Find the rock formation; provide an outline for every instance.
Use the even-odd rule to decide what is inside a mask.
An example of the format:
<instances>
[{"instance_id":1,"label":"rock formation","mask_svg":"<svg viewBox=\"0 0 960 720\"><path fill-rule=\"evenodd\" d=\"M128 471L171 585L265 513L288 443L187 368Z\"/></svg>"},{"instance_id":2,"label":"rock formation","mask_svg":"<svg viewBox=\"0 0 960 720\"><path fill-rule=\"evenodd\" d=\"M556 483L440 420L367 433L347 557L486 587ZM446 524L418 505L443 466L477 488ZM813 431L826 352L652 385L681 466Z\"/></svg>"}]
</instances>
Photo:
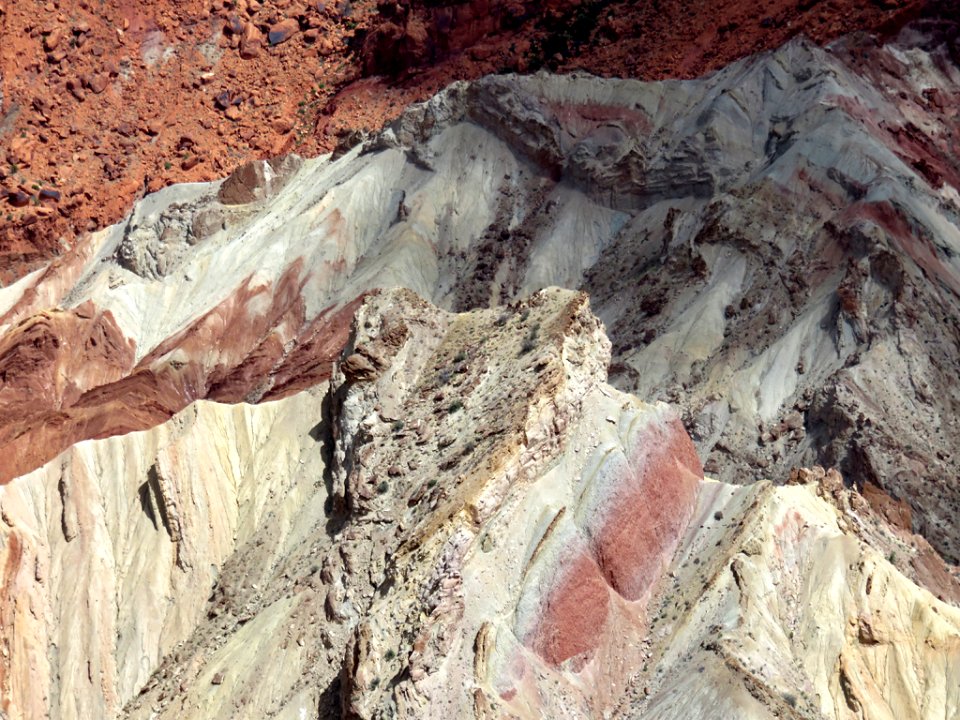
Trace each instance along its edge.
<instances>
[{"instance_id":1,"label":"rock formation","mask_svg":"<svg viewBox=\"0 0 960 720\"><path fill-rule=\"evenodd\" d=\"M412 107L387 131L337 156L241 171L223 184L174 186L146 197L123 223L93 235L59 260L0 291L0 341L11 359L6 385L30 387L32 368L16 348L19 325L52 306L68 311L57 322L82 324L70 333L90 331L74 309L82 305L108 323L116 349L53 359L78 347L46 350L48 367L86 361L96 385L37 401L25 418L20 404L0 422L4 480L29 471L78 440L151 427L198 398L255 401L283 396L325 378L359 298L374 287L405 286L448 310L496 306L553 284L587 290L613 341L612 383L623 390L675 403L709 471L725 481L747 482L817 463L837 466L859 487L874 486L911 506L911 525L954 562L960 551L952 520L960 504L956 475L960 403L953 370L960 358L957 198L960 164L953 146L960 81L953 41L935 26L919 24L885 45L854 38L825 50L799 40L696 81L645 83L577 75L495 76L452 86L427 103Z\"/></svg>"},{"instance_id":2,"label":"rock formation","mask_svg":"<svg viewBox=\"0 0 960 720\"><path fill-rule=\"evenodd\" d=\"M374 294L360 306L331 380L282 400L254 405L198 402L152 430L77 444L52 462L0 488L3 574L3 712L10 717L503 717L688 717L712 711L723 717L944 717L960 703L960 611L914 584L898 567L956 602L960 586L940 562L939 589L910 569L923 543L889 526L834 473L796 473L794 487L736 486L704 480L692 442L668 405L648 405L604 383L610 347L583 294L550 288L510 306L455 315L438 310L407 290Z\"/></svg>"},{"instance_id":3,"label":"rock formation","mask_svg":"<svg viewBox=\"0 0 960 720\"><path fill-rule=\"evenodd\" d=\"M245 161L226 179L194 184L134 183L116 202L143 195L118 224L40 248L41 221L4 226L0 252L11 258L0 297L0 718L631 718L955 718L960 712L960 457L960 263L960 57L956 18L925 15L901 28L915 6L880 2L855 21L887 19L889 35L856 35L822 46L801 37L697 79L648 82L574 73L498 74L453 83L373 135L354 123L329 155ZM505 36L552 69L636 47L631 21L654 28L683 9L664 0L661 12L605 1L588 32L582 14L598 3L389 3L356 5L241 2L206 14L219 48L253 76L307 46L317 51L355 29L355 61L378 73L383 60L402 74L353 88L395 83L412 98L450 69L499 62ZM4 63L32 51L57 68L103 42L101 26L59 14L25 41L0 47ZM676 73L700 71L743 54L747 9L726 3L731 22L708 30L699 19L681 31L714 38L678 60L652 41L648 53ZM109 108L132 69L64 76L64 102ZM842 8L771 4L759 22L784 40L795 16L832 38ZM68 219L80 200L18 182L5 201L25 213ZM196 81L228 124L269 107L203 74ZM165 32L134 11L125 27L164 88ZM195 171L204 135L181 134L174 143L183 173ZM163 126L120 118L127 139L139 132L167 144ZM10 150L30 163L41 157L29 136ZM64 104L30 106L48 123ZM424 62L435 64L415 86L404 85ZM12 115L0 94L0 135Z\"/></svg>"}]
</instances>

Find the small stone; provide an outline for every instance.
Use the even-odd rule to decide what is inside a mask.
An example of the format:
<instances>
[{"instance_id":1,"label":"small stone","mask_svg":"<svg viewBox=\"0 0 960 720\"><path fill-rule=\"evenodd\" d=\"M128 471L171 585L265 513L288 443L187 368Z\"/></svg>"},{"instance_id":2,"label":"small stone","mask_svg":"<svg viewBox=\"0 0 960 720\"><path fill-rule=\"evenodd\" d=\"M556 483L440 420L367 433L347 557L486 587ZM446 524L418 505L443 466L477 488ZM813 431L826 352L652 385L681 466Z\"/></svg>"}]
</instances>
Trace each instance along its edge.
<instances>
[{"instance_id":1,"label":"small stone","mask_svg":"<svg viewBox=\"0 0 960 720\"><path fill-rule=\"evenodd\" d=\"M74 26L73 31L75 34L80 35L85 34L90 32L90 25L85 20L81 20Z\"/></svg>"},{"instance_id":2,"label":"small stone","mask_svg":"<svg viewBox=\"0 0 960 720\"><path fill-rule=\"evenodd\" d=\"M335 51L335 47L332 41L326 37L321 37L317 43L317 53L321 56L327 56L333 54Z\"/></svg>"},{"instance_id":3,"label":"small stone","mask_svg":"<svg viewBox=\"0 0 960 720\"><path fill-rule=\"evenodd\" d=\"M159 135L163 127L162 123L158 120L154 119L147 122L145 126L145 130L147 134L151 136L155 136Z\"/></svg>"},{"instance_id":4,"label":"small stone","mask_svg":"<svg viewBox=\"0 0 960 720\"><path fill-rule=\"evenodd\" d=\"M106 88L109 83L109 77L104 73L103 73L92 76L88 81L88 88L95 94L101 94Z\"/></svg>"},{"instance_id":5,"label":"small stone","mask_svg":"<svg viewBox=\"0 0 960 720\"><path fill-rule=\"evenodd\" d=\"M233 98L230 92L225 90L219 93L214 99L215 106L220 110L224 110L231 106Z\"/></svg>"},{"instance_id":6,"label":"small stone","mask_svg":"<svg viewBox=\"0 0 960 720\"><path fill-rule=\"evenodd\" d=\"M228 35L239 35L243 33L244 27L244 23L237 14L231 14L226 19L224 27L224 33Z\"/></svg>"},{"instance_id":7,"label":"small stone","mask_svg":"<svg viewBox=\"0 0 960 720\"><path fill-rule=\"evenodd\" d=\"M262 44L262 36L258 29L251 23L246 23L242 37L239 44L240 57L243 59L252 59L260 55Z\"/></svg>"},{"instance_id":8,"label":"small stone","mask_svg":"<svg viewBox=\"0 0 960 720\"><path fill-rule=\"evenodd\" d=\"M80 82L72 79L67 81L66 85L67 89L77 100L82 101L85 99L86 94Z\"/></svg>"},{"instance_id":9,"label":"small stone","mask_svg":"<svg viewBox=\"0 0 960 720\"><path fill-rule=\"evenodd\" d=\"M365 356L355 353L347 357L341 366L341 369L347 379L353 382L373 380L377 375L376 368Z\"/></svg>"},{"instance_id":10,"label":"small stone","mask_svg":"<svg viewBox=\"0 0 960 720\"><path fill-rule=\"evenodd\" d=\"M242 114L239 107L235 105L230 105L226 110L224 114L229 119L234 121L239 120Z\"/></svg>"},{"instance_id":11,"label":"small stone","mask_svg":"<svg viewBox=\"0 0 960 720\"><path fill-rule=\"evenodd\" d=\"M289 18L271 26L268 35L268 41L271 46L276 46L286 41L299 31L299 24L295 19Z\"/></svg>"},{"instance_id":12,"label":"small stone","mask_svg":"<svg viewBox=\"0 0 960 720\"><path fill-rule=\"evenodd\" d=\"M183 170L189 170L198 165L201 159L198 155L194 154L184 159L181 165Z\"/></svg>"},{"instance_id":13,"label":"small stone","mask_svg":"<svg viewBox=\"0 0 960 720\"><path fill-rule=\"evenodd\" d=\"M21 190L15 191L8 191L7 197L8 203L15 207L24 207L29 203L30 197L29 195Z\"/></svg>"},{"instance_id":14,"label":"small stone","mask_svg":"<svg viewBox=\"0 0 960 720\"><path fill-rule=\"evenodd\" d=\"M182 134L178 141L177 148L178 151L187 150L196 146L197 144L196 140L192 136L188 134Z\"/></svg>"},{"instance_id":15,"label":"small stone","mask_svg":"<svg viewBox=\"0 0 960 720\"><path fill-rule=\"evenodd\" d=\"M213 675L213 677L210 684L217 685L222 685L224 681L224 675L221 671Z\"/></svg>"},{"instance_id":16,"label":"small stone","mask_svg":"<svg viewBox=\"0 0 960 720\"><path fill-rule=\"evenodd\" d=\"M294 125L293 121L288 118L279 118L273 121L272 126L273 130L279 134L285 134L289 132L293 129Z\"/></svg>"},{"instance_id":17,"label":"small stone","mask_svg":"<svg viewBox=\"0 0 960 720\"><path fill-rule=\"evenodd\" d=\"M59 191L47 188L43 188L39 193L39 198L42 200L49 200L55 202L59 202L61 198L61 194Z\"/></svg>"},{"instance_id":18,"label":"small stone","mask_svg":"<svg viewBox=\"0 0 960 720\"><path fill-rule=\"evenodd\" d=\"M43 44L45 49L49 52L56 50L62 40L63 34L61 28L57 28L44 38Z\"/></svg>"}]
</instances>

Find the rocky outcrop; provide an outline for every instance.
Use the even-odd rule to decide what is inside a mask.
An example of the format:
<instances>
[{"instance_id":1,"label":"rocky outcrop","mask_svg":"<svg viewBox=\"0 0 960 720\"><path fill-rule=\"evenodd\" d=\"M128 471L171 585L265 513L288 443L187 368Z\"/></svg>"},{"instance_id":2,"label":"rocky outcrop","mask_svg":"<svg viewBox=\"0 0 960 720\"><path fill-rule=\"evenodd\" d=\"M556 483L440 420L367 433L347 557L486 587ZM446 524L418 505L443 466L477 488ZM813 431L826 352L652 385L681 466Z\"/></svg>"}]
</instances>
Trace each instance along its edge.
<instances>
[{"instance_id":1,"label":"rocky outcrop","mask_svg":"<svg viewBox=\"0 0 960 720\"><path fill-rule=\"evenodd\" d=\"M62 7L39 0L25 0L0 6L0 20L5 40L0 56L0 258L0 283L11 283L78 243L86 232L121 220L135 200L174 182L209 181L246 162L293 151L313 155L334 149L341 136L357 130L377 131L412 102L422 101L454 79L475 78L494 72L585 68L598 73L649 79L695 76L805 33L822 44L851 31L883 31L944 5L943 16L955 18L954 3L943 0L886 0L870 3L834 0L830 3L773 1L761 12L742 0L694 3L668 0L645 4L622 0L473 0L469 2L382 2L247 0L212 5L198 0L141 4L110 0L95 5ZM413 77L397 82L396 73L411 68Z\"/></svg>"},{"instance_id":2,"label":"rocky outcrop","mask_svg":"<svg viewBox=\"0 0 960 720\"><path fill-rule=\"evenodd\" d=\"M552 284L588 291L613 340L611 382L622 390L676 404L710 474L741 483L817 463L838 466L850 481L909 504L912 525L952 561L959 557L953 519L960 497L956 483L959 398L951 371L960 357L956 211L960 164L952 144L960 79L950 33L921 23L884 45L853 39L822 49L801 40L696 81L645 83L585 76L495 76L453 85L427 103L410 108L389 130L336 157L247 167L222 184L176 186L146 197L125 223L92 237L61 261L0 291L0 333L54 306L69 310L91 301L136 351L88 373L104 379L72 405L38 407L59 413L57 422L15 420L12 432L29 451L0 446L5 479L28 471L78 440L151 426L198 398L256 401L284 395L324 379L361 295L376 287L403 286L450 310L498 306Z\"/></svg>"},{"instance_id":3,"label":"rocky outcrop","mask_svg":"<svg viewBox=\"0 0 960 720\"><path fill-rule=\"evenodd\" d=\"M610 345L584 294L553 288L500 308L451 315L404 289L373 294L359 307L330 383L261 405L196 403L153 430L78 444L49 464L0 488L0 532L3 711L10 717L240 718L287 717L683 717L710 712L739 717L943 717L956 707L960 673L960 612L904 576L923 549L904 530L892 528L832 471L798 471L791 486L735 486L704 479L692 442L667 404L646 404L605 384ZM960 588L941 561L942 595ZM895 543L901 555L884 559L881 549Z\"/></svg>"},{"instance_id":4,"label":"rocky outcrop","mask_svg":"<svg viewBox=\"0 0 960 720\"><path fill-rule=\"evenodd\" d=\"M703 485L693 523L676 556L672 574L664 586L648 644L647 662L615 716L627 718L736 717L843 718L936 717L953 713L959 699L955 678L960 660L956 640L960 619L957 608L937 601L932 594L910 583L898 570L915 551L880 522L862 497L845 489L837 472L801 472L799 485L778 488L763 482L741 489L709 481ZM885 555L874 545L881 535L902 549Z\"/></svg>"}]
</instances>

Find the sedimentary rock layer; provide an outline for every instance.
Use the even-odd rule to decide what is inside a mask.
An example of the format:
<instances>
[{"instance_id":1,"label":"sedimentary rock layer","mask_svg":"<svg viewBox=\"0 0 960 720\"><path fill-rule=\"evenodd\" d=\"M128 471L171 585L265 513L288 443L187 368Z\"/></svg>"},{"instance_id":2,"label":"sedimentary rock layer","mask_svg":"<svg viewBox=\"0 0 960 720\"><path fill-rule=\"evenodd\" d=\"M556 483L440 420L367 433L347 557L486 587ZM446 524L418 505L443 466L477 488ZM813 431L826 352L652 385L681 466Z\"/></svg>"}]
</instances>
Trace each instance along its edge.
<instances>
[{"instance_id":1,"label":"sedimentary rock layer","mask_svg":"<svg viewBox=\"0 0 960 720\"><path fill-rule=\"evenodd\" d=\"M225 405L201 400L151 430L77 444L38 470L0 487L0 543L3 712L9 717L212 718L686 717L712 713L719 717L950 717L960 701L960 610L911 582L915 578L951 601L960 596L960 584L918 538L890 525L832 471L798 471L792 487L736 486L703 479L694 447L672 409L621 393L605 383L610 346L583 293L549 289L506 307L450 315L404 289L374 294L361 303L329 382L270 403Z\"/></svg>"}]
</instances>

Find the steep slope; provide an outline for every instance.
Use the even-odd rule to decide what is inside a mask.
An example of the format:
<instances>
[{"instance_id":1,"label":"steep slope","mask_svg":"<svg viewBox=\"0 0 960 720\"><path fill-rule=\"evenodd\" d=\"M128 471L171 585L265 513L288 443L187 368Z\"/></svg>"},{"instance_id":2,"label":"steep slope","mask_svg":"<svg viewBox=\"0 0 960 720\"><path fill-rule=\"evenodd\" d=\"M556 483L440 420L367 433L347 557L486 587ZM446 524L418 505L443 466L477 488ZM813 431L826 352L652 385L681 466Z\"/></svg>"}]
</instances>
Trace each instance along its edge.
<instances>
[{"instance_id":1,"label":"steep slope","mask_svg":"<svg viewBox=\"0 0 960 720\"><path fill-rule=\"evenodd\" d=\"M0 291L5 409L0 429L3 480L28 472L78 440L151 427L198 398L253 401L281 397L325 378L359 298L374 287L406 286L448 310L494 306L552 284L587 290L613 341L612 382L621 389L676 404L710 473L740 483L817 462L837 466L872 499L888 493L911 507L899 520L922 533L951 561L960 557L956 527L960 395L954 377L960 354L957 104L960 88L955 41L941 26L916 25L883 46L863 37L823 49L799 40L696 81L651 83L573 76L495 76L451 86L428 103L412 107L386 132L338 157L248 164L223 184L173 186L144 199L124 222L92 236L61 259ZM87 363L86 380L51 396L39 395L27 413L18 398L36 384L33 375ZM52 321L37 314L60 306L56 331L90 339L83 347L46 342L25 351ZM108 352L95 335L110 337Z\"/></svg>"},{"instance_id":2,"label":"steep slope","mask_svg":"<svg viewBox=\"0 0 960 720\"><path fill-rule=\"evenodd\" d=\"M290 400L256 406L198 403L151 431L77 444L56 460L4 487L1 494L3 565L0 619L3 653L0 675L3 714L10 718L116 718L124 703L145 684L161 659L186 638L207 617L209 595L220 579L222 566L239 549L273 536L279 528L296 539L323 530L322 447L310 434L321 418L321 387ZM285 559L292 541L287 546L273 546L255 557L263 565Z\"/></svg>"},{"instance_id":3,"label":"steep slope","mask_svg":"<svg viewBox=\"0 0 960 720\"><path fill-rule=\"evenodd\" d=\"M777 488L764 481L741 489L709 481L702 487L695 520L679 550L651 632L648 662L616 716L635 718L743 717L830 718L942 718L960 713L958 609L934 602L931 594L907 582L890 561L904 562L894 551L885 558L873 544L886 532L861 497L844 489L838 473L806 473L805 485Z\"/></svg>"},{"instance_id":4,"label":"steep slope","mask_svg":"<svg viewBox=\"0 0 960 720\"><path fill-rule=\"evenodd\" d=\"M198 402L154 430L78 444L47 465L0 488L3 617L0 680L6 716L171 718L436 717L689 717L692 709L709 707L729 717L851 717L858 702L864 717L950 717L960 703L960 611L922 590L862 540L897 542L897 535L833 474L799 473L803 487L734 486L703 480L693 444L668 405L643 403L604 383L610 347L583 294L551 288L508 307L449 315L403 289L372 295L360 306L329 384L256 406ZM940 564L942 591L960 598L960 586ZM916 550L905 542L900 564L906 569Z\"/></svg>"}]
</instances>

